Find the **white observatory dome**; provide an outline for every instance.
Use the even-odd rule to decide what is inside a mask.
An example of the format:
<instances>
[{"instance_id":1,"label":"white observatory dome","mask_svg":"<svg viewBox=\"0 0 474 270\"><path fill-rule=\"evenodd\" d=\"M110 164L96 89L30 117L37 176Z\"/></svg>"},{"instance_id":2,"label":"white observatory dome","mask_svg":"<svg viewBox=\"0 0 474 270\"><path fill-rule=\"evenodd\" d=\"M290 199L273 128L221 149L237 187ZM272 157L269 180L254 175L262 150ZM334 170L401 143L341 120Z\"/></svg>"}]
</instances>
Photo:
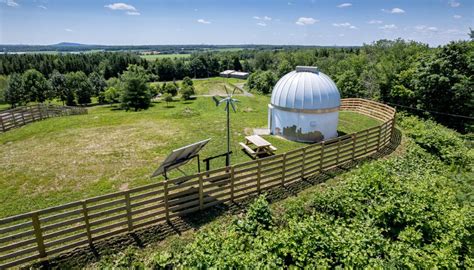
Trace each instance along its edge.
<instances>
[{"instance_id":1,"label":"white observatory dome","mask_svg":"<svg viewBox=\"0 0 474 270\"><path fill-rule=\"evenodd\" d=\"M340 104L340 95L336 85L328 76L321 72L315 67L296 66L296 70L283 76L277 83L272 91L271 104L269 104L269 127L272 134L279 135L291 140L306 142L315 142L328 139L337 136L338 113Z\"/></svg>"},{"instance_id":2,"label":"white observatory dome","mask_svg":"<svg viewBox=\"0 0 474 270\"><path fill-rule=\"evenodd\" d=\"M295 71L286 74L279 80L273 89L271 100L272 105L285 108L304 109L308 109L312 110L317 109L327 109L341 106L340 105L340 95L336 85L327 75L321 72L315 67L307 67L297 66Z\"/></svg>"}]
</instances>

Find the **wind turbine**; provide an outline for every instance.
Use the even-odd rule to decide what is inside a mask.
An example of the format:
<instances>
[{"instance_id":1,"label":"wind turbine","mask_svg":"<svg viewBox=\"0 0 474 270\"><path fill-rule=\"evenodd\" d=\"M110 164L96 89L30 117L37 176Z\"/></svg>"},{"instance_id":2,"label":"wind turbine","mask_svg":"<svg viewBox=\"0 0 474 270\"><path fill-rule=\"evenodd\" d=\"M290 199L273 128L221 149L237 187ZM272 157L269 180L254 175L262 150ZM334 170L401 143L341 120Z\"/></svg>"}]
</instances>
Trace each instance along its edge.
<instances>
[{"instance_id":1,"label":"wind turbine","mask_svg":"<svg viewBox=\"0 0 474 270\"><path fill-rule=\"evenodd\" d=\"M218 106L222 103L225 103L225 109L227 116L227 147L226 162L226 166L230 166L230 111L229 107L231 107L235 114L236 110L234 104L239 102L239 100L233 98L233 94L235 93L236 88L231 92L233 93L229 93L226 86L224 85L225 90L227 94L227 97L213 96L213 100L215 101L217 107Z\"/></svg>"}]
</instances>

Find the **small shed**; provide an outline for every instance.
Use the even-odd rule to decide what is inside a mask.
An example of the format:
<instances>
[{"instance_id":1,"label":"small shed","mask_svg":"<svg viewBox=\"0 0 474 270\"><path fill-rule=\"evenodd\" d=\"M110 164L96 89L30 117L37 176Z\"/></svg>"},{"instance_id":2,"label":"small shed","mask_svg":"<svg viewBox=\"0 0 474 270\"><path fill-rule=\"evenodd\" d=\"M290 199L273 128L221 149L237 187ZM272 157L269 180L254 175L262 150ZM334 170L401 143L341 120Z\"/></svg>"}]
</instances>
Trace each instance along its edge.
<instances>
[{"instance_id":1,"label":"small shed","mask_svg":"<svg viewBox=\"0 0 474 270\"><path fill-rule=\"evenodd\" d=\"M283 76L277 83L273 89L272 93L271 102L268 106L268 123L271 134L278 135L294 141L307 142L316 142L338 136L337 130L340 101L340 93L335 83L325 74L319 71L318 67L297 66L295 70Z\"/></svg>"},{"instance_id":2,"label":"small shed","mask_svg":"<svg viewBox=\"0 0 474 270\"><path fill-rule=\"evenodd\" d=\"M227 70L220 72L220 74L221 77L230 78L247 79L249 75L249 73L247 72L243 72L232 70Z\"/></svg>"}]
</instances>

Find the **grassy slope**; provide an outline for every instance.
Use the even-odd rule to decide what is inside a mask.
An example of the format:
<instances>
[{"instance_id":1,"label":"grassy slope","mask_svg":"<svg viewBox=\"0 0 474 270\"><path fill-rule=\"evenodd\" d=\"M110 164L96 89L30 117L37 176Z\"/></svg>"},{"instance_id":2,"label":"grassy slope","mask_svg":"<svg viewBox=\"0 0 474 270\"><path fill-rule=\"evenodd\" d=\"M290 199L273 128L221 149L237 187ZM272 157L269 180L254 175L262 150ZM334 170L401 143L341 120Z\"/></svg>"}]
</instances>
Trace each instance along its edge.
<instances>
[{"instance_id":1,"label":"grassy slope","mask_svg":"<svg viewBox=\"0 0 474 270\"><path fill-rule=\"evenodd\" d=\"M153 107L146 111L136 112L125 112L106 106L89 108L89 115L56 118L34 123L0 135L0 217L60 204L88 197L160 181L161 178L149 179L150 175L171 150L207 138L212 138L211 142L203 149L202 158L225 152L225 114L221 106L217 109L210 98L202 97L190 102L175 101L169 109L162 103L155 103ZM233 163L248 161L249 157L242 153L238 144L254 127L266 127L268 97L258 96L252 98L240 97L241 103L237 114L232 114L232 149L235 153L232 158ZM339 131L349 133L375 125L378 121L353 113L341 112ZM278 154L302 145L297 143L275 138L268 138L278 149ZM196 163L192 162L183 168L188 174L196 171ZM214 161L212 168L222 167L224 159ZM182 175L175 171L170 176L175 177Z\"/></svg>"}]
</instances>

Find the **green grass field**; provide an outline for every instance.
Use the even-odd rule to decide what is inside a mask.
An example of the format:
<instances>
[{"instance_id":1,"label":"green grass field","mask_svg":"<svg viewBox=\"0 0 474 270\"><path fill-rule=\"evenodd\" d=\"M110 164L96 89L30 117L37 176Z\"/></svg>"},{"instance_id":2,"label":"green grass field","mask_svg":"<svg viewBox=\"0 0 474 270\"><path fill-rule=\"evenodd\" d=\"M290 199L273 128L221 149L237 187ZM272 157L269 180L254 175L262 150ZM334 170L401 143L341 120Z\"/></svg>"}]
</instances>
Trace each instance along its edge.
<instances>
[{"instance_id":1,"label":"green grass field","mask_svg":"<svg viewBox=\"0 0 474 270\"><path fill-rule=\"evenodd\" d=\"M225 113L222 106L217 108L210 97L200 97L195 100L185 102L177 101L171 103L169 108L164 103L158 102L149 110L137 112L125 112L110 106L100 106L89 108L89 115L82 115L48 119L0 134L0 218L20 213L138 186L162 180L162 177L150 179L152 173L168 154L172 150L203 139L212 138L201 154L202 158L225 152ZM256 96L254 97L238 97L241 101L237 113L231 115L232 135L232 164L251 160L241 150L238 144L257 127L267 127L267 105L270 97ZM376 120L355 113L341 112L339 132L350 133L378 124ZM278 148L277 154L302 146L302 144L268 136L267 139ZM182 168L188 174L196 171L196 162L192 162ZM213 162L212 169L224 166L224 158ZM171 177L182 176L178 171L172 171Z\"/></svg>"},{"instance_id":2,"label":"green grass field","mask_svg":"<svg viewBox=\"0 0 474 270\"><path fill-rule=\"evenodd\" d=\"M234 78L210 77L212 78L201 79L197 79L193 80L196 95L222 95L226 94L224 86L227 87L228 91L232 91L235 88L234 85L238 85L242 86L247 80L243 80ZM158 85L162 86L163 82L155 82L150 84ZM243 92L237 89L236 94L240 94ZM176 81L177 85L181 83L181 81ZM166 82L169 83L171 82Z\"/></svg>"},{"instance_id":3,"label":"green grass field","mask_svg":"<svg viewBox=\"0 0 474 270\"><path fill-rule=\"evenodd\" d=\"M154 55L140 55L140 57L150 61L153 61L157 59L168 58L186 58L191 56L191 54L158 54Z\"/></svg>"}]
</instances>

